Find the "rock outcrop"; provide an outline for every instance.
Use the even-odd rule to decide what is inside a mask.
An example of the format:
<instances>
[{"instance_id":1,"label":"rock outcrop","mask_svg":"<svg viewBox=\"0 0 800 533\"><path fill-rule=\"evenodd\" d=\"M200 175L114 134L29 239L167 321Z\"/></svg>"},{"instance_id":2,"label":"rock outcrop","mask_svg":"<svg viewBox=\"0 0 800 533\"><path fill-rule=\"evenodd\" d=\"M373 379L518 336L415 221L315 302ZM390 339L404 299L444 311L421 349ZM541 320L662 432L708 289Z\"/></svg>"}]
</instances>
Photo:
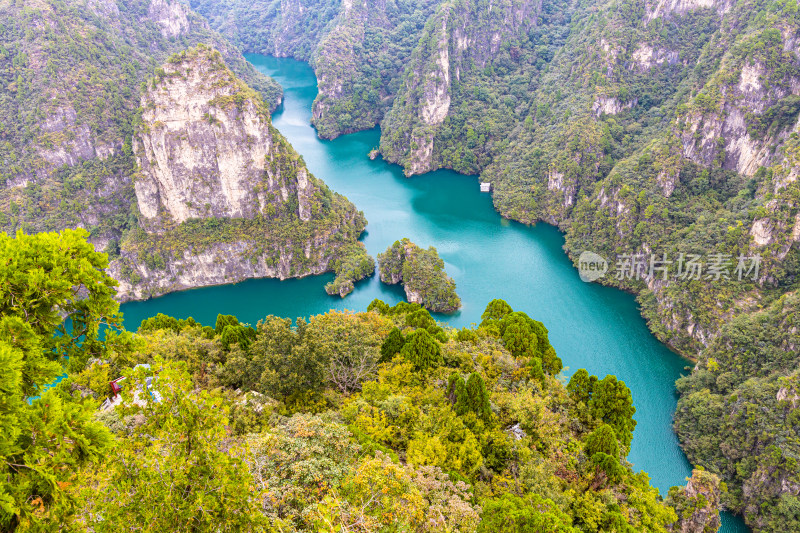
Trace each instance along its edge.
<instances>
[{"instance_id":1,"label":"rock outcrop","mask_svg":"<svg viewBox=\"0 0 800 533\"><path fill-rule=\"evenodd\" d=\"M714 474L701 470L694 469L685 487L673 487L670 491L666 503L675 508L679 520L671 526L671 531L678 533L716 533L722 524L719 515L720 501L720 478Z\"/></svg>"},{"instance_id":2,"label":"rock outcrop","mask_svg":"<svg viewBox=\"0 0 800 533\"><path fill-rule=\"evenodd\" d=\"M396 242L383 253L378 255L379 276L382 282L389 284L402 283L407 299L411 303L418 303L430 311L448 313L458 310L461 305L460 299L456 293L455 283L444 270L444 261L439 257L435 247L429 247L426 251L406 238Z\"/></svg>"},{"instance_id":3,"label":"rock outcrop","mask_svg":"<svg viewBox=\"0 0 800 533\"><path fill-rule=\"evenodd\" d=\"M129 217L135 196L131 133L144 90L142 84L170 55L202 42L219 50L232 71L263 97L270 111L280 103L282 90L276 82L257 72L232 45L210 28L206 20L179 0L138 0L124 4L113 0L66 0L58 2L8 2L0 4L4 40L0 55L0 70L10 75L2 84L4 97L0 98L0 230L12 233L21 228L30 233L80 227L91 230L90 242L115 256L120 238L131 226ZM72 39L89 39L78 47L86 53L75 54Z\"/></svg>"},{"instance_id":4,"label":"rock outcrop","mask_svg":"<svg viewBox=\"0 0 800 533\"><path fill-rule=\"evenodd\" d=\"M194 218L249 218L279 210L290 201L295 203L298 217L307 223L311 217L311 199L316 191L307 170L292 153L286 142L272 126L269 115L259 96L234 77L217 52L201 49L168 63L142 99L142 127L134 139L134 149L140 172L135 184L138 205L145 227L156 230L172 222L181 223Z\"/></svg>"},{"instance_id":5,"label":"rock outcrop","mask_svg":"<svg viewBox=\"0 0 800 533\"><path fill-rule=\"evenodd\" d=\"M481 77L481 73L492 64L501 51L501 45L524 34L535 25L542 3L530 0L517 0L499 5L490 5L488 11L473 1L441 4L421 35L420 44L415 48L394 105L383 122L380 150L386 160L403 165L407 177L447 166L438 155L442 150L434 146L438 134L454 103L454 84Z\"/></svg>"},{"instance_id":6,"label":"rock outcrop","mask_svg":"<svg viewBox=\"0 0 800 533\"><path fill-rule=\"evenodd\" d=\"M139 169L134 181L141 227L122 240L121 257L110 268L120 282L119 299L137 299L185 288L234 282L257 277L289 278L325 272L343 247L354 244L365 225L364 217L344 198L335 194L309 173L302 159L272 125L269 113L260 95L236 78L216 51L203 45L172 57L149 83L142 100L141 124L135 134L133 146Z\"/></svg>"},{"instance_id":7,"label":"rock outcrop","mask_svg":"<svg viewBox=\"0 0 800 533\"><path fill-rule=\"evenodd\" d=\"M177 1L173 0L152 0L149 7L148 16L152 21L158 25L162 35L166 38L173 38L178 37L186 33L189 28L188 6Z\"/></svg>"}]
</instances>

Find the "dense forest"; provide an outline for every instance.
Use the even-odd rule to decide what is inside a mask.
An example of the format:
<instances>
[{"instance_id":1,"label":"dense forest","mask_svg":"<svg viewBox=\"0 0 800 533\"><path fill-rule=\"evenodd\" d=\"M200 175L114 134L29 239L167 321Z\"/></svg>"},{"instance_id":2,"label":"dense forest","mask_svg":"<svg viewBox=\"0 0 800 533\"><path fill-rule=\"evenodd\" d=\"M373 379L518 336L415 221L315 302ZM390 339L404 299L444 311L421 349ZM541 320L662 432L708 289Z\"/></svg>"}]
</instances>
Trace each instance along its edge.
<instances>
[{"instance_id":1,"label":"dense forest","mask_svg":"<svg viewBox=\"0 0 800 533\"><path fill-rule=\"evenodd\" d=\"M215 26L245 50L309 60L318 75L320 93L314 107L314 122L324 138L380 124L380 154L412 175L444 167L475 175L493 184L495 206L504 216L529 223L543 221L557 225L566 233L566 250L576 262L584 250L600 254L619 270L601 281L636 293L649 327L659 339L700 362L692 377L678 383L682 395L675 426L690 460L721 475L732 488L725 501L758 530L800 529L800 469L797 465L796 391L798 334L792 323L800 271L800 216L798 198L797 122L800 111L800 22L796 0L771 0L658 2L649 0L510 1L458 0L435 2L330 2L316 10L310 1L287 5L276 0L232 1L221 3L192 2ZM686 274L687 259L702 269L698 276ZM765 334L771 319L789 328ZM404 39L392 37L399 24L404 24Z\"/></svg>"},{"instance_id":2,"label":"dense forest","mask_svg":"<svg viewBox=\"0 0 800 533\"><path fill-rule=\"evenodd\" d=\"M125 332L114 296L116 282L104 272L108 259L87 243L85 230L60 233L0 235L0 250L9 260L0 269L0 360L3 364L0 410L4 425L0 438L0 528L13 530L284 531L598 531L666 531L688 525L718 524L719 478L697 470L687 488L676 488L663 500L644 473L634 473L625 459L636 424L630 390L612 375L600 379L579 369L566 384L557 378L562 364L549 342L545 325L497 299L488 304L479 327L455 330L438 323L420 305L404 303L391 307L376 299L365 313L333 312L295 321L269 315L254 326L220 314L213 326L160 315L142 321L136 333Z\"/></svg>"}]
</instances>

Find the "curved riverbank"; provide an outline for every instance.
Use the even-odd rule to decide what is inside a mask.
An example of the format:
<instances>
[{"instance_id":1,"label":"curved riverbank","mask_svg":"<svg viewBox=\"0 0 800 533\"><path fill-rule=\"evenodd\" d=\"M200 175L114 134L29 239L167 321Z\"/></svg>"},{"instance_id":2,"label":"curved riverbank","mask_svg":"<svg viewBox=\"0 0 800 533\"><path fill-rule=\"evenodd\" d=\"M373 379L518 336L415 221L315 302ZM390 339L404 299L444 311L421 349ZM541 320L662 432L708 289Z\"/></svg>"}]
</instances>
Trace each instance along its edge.
<instances>
[{"instance_id":1,"label":"curved riverbank","mask_svg":"<svg viewBox=\"0 0 800 533\"><path fill-rule=\"evenodd\" d=\"M248 59L258 68L284 85L285 103L273 116L274 124L304 158L310 170L364 211L369 223L363 241L373 257L399 238L408 237L422 247L435 246L446 264L447 273L454 279L464 307L456 314L436 317L458 327L481 321L480 315L489 300L500 297L548 326L550 340L567 367L567 375L580 367L598 375L614 374L631 388L637 411L637 424L629 458L636 470L646 470L663 495L671 485L683 485L692 471L670 426L676 402L674 381L690 363L651 336L632 296L611 287L583 283L563 251L563 238L556 228L543 224L531 227L501 218L494 209L490 195L479 192L478 179L443 170L406 180L400 168L366 156L378 143L379 133L376 129L322 142L310 125L311 105L317 91L314 73L307 64L288 59L249 55ZM235 314L243 321L254 323L268 314L295 317L323 313L332 308L362 310L376 297L393 304L404 299L402 288L381 284L376 276L357 284L354 292L344 300L326 295L323 286L334 277L329 275L282 281L268 279L170 294L155 300L125 304L123 308L129 329L135 329L141 319L159 312L179 317L189 316L212 325L217 313ZM722 532L746 531L739 521L725 515Z\"/></svg>"}]
</instances>

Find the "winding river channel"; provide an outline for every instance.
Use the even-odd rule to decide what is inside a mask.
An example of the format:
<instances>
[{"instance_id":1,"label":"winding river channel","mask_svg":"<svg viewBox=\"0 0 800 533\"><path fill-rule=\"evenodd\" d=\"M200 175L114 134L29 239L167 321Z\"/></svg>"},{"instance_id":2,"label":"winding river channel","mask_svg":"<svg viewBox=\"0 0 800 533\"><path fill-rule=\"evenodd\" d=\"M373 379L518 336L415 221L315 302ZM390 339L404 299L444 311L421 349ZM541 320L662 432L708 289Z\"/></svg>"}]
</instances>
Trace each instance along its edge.
<instances>
[{"instance_id":1,"label":"winding river channel","mask_svg":"<svg viewBox=\"0 0 800 533\"><path fill-rule=\"evenodd\" d=\"M403 236L424 247L434 245L446 263L447 272L454 278L464 306L458 314L436 317L456 327L478 322L485 306L493 297L507 300L514 309L524 311L548 326L551 342L567 367L567 376L580 367L600 376L614 374L632 389L637 422L629 458L635 469L648 472L653 483L665 496L670 486L683 485L692 470L670 426L676 403L674 382L691 362L670 351L650 334L632 296L615 289L582 282L562 249L563 238L556 228L543 224L532 227L502 219L493 208L490 194L480 193L477 177L441 171L406 179L399 167L366 156L379 143L379 129L348 135L333 141L320 141L310 123L312 101L317 93L316 78L307 63L252 54L246 57L261 71L275 78L285 88L284 103L273 115L273 123L303 157L312 172L364 211L369 223L363 240L370 254L375 255ZM251 280L237 284L174 293L154 300L124 304L123 310L128 328L134 330L142 319L160 312L182 318L190 316L212 326L217 313L232 314L252 324L269 314L292 317L315 315L333 309L364 310L375 297L394 305L405 296L399 288L382 285L375 276L360 283L346 299L327 296L322 287L333 278L331 274L295 280ZM728 533L748 531L739 519L725 514L721 531Z\"/></svg>"}]
</instances>

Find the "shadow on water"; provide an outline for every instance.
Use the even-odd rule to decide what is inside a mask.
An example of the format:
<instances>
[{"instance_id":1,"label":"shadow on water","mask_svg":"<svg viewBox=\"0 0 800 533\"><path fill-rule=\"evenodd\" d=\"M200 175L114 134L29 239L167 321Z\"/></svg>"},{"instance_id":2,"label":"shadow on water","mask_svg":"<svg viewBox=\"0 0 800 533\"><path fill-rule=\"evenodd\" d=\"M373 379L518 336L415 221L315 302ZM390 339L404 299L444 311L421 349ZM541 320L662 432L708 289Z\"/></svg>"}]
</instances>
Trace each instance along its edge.
<instances>
[{"instance_id":1,"label":"shadow on water","mask_svg":"<svg viewBox=\"0 0 800 533\"><path fill-rule=\"evenodd\" d=\"M407 180L398 166L368 159L367 153L379 143L378 129L347 135L332 141L320 141L310 124L311 106L317 92L315 75L306 63L255 55L247 57L259 70L274 77L285 89L284 103L273 115L274 124L304 158L311 171L365 212L369 225L363 241L372 256L384 250L396 240L406 236L421 246L435 246L445 262L448 273L455 279L464 307L456 314L436 317L460 328L478 322L485 306L492 298L501 298L547 325L551 341L570 372L581 367L600 376L614 374L631 388L635 403L637 424L629 458L635 469L647 471L664 496L671 485L683 485L691 469L670 426L676 403L674 382L689 362L667 349L650 334L632 296L615 289L582 282L562 248L564 239L556 228L543 224L531 227L503 219L494 210L490 195L479 193L478 178L441 170ZM400 288L381 284L376 276L357 284L355 291L344 300L326 295L322 287L333 278L331 274L283 281L265 279L175 293L150 301L123 305L128 327L134 329L142 319L160 312L179 317L191 316L203 323L213 324L217 313L232 314L252 324L269 314L291 317L308 316L334 309L364 310L375 297L394 305L405 296ZM739 520L726 514L721 532L748 531Z\"/></svg>"}]
</instances>

